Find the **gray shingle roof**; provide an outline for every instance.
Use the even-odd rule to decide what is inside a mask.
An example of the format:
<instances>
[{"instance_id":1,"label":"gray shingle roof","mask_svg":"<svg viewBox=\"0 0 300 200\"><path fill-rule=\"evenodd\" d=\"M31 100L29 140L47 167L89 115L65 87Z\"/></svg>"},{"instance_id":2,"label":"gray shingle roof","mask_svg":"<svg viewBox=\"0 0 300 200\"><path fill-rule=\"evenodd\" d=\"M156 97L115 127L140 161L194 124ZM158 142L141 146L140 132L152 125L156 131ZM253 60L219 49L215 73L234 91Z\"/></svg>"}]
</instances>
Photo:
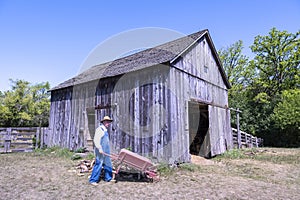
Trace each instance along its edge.
<instances>
[{"instance_id":1,"label":"gray shingle roof","mask_svg":"<svg viewBox=\"0 0 300 200\"><path fill-rule=\"evenodd\" d=\"M169 62L179 56L186 51L189 47L206 34L208 34L208 30L203 30L192 34L175 40L137 53L105 63L94 66L86 70L80 74L66 81L51 89L51 90L55 90L84 83L102 78L111 77L135 71L155 65L164 63ZM228 81L225 75L225 82L229 82ZM225 74L222 68L221 72Z\"/></svg>"}]
</instances>

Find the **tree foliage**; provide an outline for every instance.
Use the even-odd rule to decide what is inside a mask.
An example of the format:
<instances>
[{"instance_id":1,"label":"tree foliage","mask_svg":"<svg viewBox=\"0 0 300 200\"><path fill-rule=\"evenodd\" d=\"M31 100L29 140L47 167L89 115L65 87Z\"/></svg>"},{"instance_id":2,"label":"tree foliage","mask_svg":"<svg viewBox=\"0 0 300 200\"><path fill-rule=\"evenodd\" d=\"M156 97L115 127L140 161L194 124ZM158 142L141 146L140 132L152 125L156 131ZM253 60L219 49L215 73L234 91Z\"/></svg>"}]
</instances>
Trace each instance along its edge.
<instances>
[{"instance_id":1,"label":"tree foliage","mask_svg":"<svg viewBox=\"0 0 300 200\"><path fill-rule=\"evenodd\" d=\"M258 72L259 76L256 82L259 93L260 92L266 93L269 97L273 97L278 94L285 90L295 88L300 82L299 72L300 66L300 31L294 34L272 28L268 36L255 36L254 43L251 47L252 50L256 55L252 63Z\"/></svg>"},{"instance_id":2,"label":"tree foliage","mask_svg":"<svg viewBox=\"0 0 300 200\"><path fill-rule=\"evenodd\" d=\"M300 147L300 89L293 89L291 90L286 90L282 92L279 103L275 105L274 111L271 117L274 123L275 132L279 134L279 144L274 144L277 146Z\"/></svg>"},{"instance_id":3,"label":"tree foliage","mask_svg":"<svg viewBox=\"0 0 300 200\"><path fill-rule=\"evenodd\" d=\"M232 45L228 48L219 52L224 67L229 76L229 80L233 86L229 91L229 102L231 107L239 108L243 112L241 116L241 128L246 131L264 138L266 145L281 146L300 146L299 111L300 62L300 30L294 34L272 28L267 36L256 36L251 47L252 51L256 56L252 59L245 63L246 57L241 54L242 42L239 41Z\"/></svg>"},{"instance_id":4,"label":"tree foliage","mask_svg":"<svg viewBox=\"0 0 300 200\"><path fill-rule=\"evenodd\" d=\"M287 90L283 91L281 97L280 96L281 101L275 106L274 111L272 115L272 117L277 127L283 130L288 128L291 127L295 127L299 128L300 126L300 90L298 89L293 89L291 90Z\"/></svg>"},{"instance_id":5,"label":"tree foliage","mask_svg":"<svg viewBox=\"0 0 300 200\"><path fill-rule=\"evenodd\" d=\"M218 51L218 53L225 71L228 77L228 79L232 87L231 88L228 93L229 105L230 107L237 108L243 111L243 115L240 115L240 125L241 129L246 130L249 126L247 125L249 120L251 119L250 110L248 106L247 91L247 87L252 81L255 74L253 69L250 68L252 67L249 63L249 58L242 54L243 46L243 42L240 40L226 48L223 48ZM232 111L231 123L234 128L236 125L236 118L235 111Z\"/></svg>"},{"instance_id":6,"label":"tree foliage","mask_svg":"<svg viewBox=\"0 0 300 200\"><path fill-rule=\"evenodd\" d=\"M18 81L11 80L11 90L6 91L0 95L0 126L11 127L34 126L48 126L49 111L50 107L49 95L47 92L50 88L49 82L32 85L28 82L23 80L16 80Z\"/></svg>"},{"instance_id":7,"label":"tree foliage","mask_svg":"<svg viewBox=\"0 0 300 200\"><path fill-rule=\"evenodd\" d=\"M249 58L242 54L243 46L243 42L240 40L226 48L223 48L218 51L221 60L225 71L228 77L230 84L234 87L238 85L240 85L244 86L248 85L251 80L252 76L254 76L254 71L249 68Z\"/></svg>"}]
</instances>

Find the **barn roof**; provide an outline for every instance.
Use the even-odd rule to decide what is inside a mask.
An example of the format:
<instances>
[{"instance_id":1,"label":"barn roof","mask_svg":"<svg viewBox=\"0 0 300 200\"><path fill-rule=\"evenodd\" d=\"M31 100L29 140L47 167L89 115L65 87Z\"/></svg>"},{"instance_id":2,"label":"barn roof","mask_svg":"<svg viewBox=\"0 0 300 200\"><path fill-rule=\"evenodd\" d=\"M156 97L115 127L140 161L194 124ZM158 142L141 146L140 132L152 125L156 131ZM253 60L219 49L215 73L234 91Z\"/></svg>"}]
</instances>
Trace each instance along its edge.
<instances>
[{"instance_id":1,"label":"barn roof","mask_svg":"<svg viewBox=\"0 0 300 200\"><path fill-rule=\"evenodd\" d=\"M203 37L206 36L215 57L224 81L227 87L229 88L231 87L228 81L227 77L217 54L217 52L214 46L211 38L207 29L200 31L189 35L155 47L144 50L140 52L105 63L94 66L88 69L76 76L62 83L51 89L51 90L55 90L64 88L84 83L102 78L111 77L135 71L149 67L154 65L166 63L171 63L179 58L183 54L189 50L193 45Z\"/></svg>"}]
</instances>

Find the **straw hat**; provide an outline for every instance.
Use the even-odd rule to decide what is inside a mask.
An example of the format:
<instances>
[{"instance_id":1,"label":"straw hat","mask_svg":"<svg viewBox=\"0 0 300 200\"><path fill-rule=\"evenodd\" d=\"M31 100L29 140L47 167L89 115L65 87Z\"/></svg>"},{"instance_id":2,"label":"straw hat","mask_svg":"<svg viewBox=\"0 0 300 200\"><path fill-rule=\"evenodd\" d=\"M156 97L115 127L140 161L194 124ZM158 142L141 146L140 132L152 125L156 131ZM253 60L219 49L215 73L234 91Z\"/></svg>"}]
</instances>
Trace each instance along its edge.
<instances>
[{"instance_id":1,"label":"straw hat","mask_svg":"<svg viewBox=\"0 0 300 200\"><path fill-rule=\"evenodd\" d=\"M101 122L108 121L112 122L113 121L109 116L105 116L101 121Z\"/></svg>"}]
</instances>

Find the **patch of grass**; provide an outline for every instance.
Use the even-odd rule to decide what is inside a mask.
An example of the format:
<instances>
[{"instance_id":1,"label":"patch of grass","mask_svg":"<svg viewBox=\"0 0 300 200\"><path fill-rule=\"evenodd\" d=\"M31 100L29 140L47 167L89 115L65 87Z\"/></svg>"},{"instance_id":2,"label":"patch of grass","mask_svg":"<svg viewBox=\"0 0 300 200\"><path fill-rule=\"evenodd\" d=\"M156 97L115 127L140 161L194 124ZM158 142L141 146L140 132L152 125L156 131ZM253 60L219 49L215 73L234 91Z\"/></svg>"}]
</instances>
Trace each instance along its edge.
<instances>
[{"instance_id":1,"label":"patch of grass","mask_svg":"<svg viewBox=\"0 0 300 200\"><path fill-rule=\"evenodd\" d=\"M179 170L182 171L188 171L193 172L198 171L200 170L200 166L192 163L184 163L174 166L170 165L166 163L160 163L157 168L158 171L161 176L170 176L175 172Z\"/></svg>"},{"instance_id":2,"label":"patch of grass","mask_svg":"<svg viewBox=\"0 0 300 200\"><path fill-rule=\"evenodd\" d=\"M237 159L250 158L244 154L244 150L242 149L232 149L228 151L227 151L223 154L216 157L214 159L218 160L227 159Z\"/></svg>"},{"instance_id":3,"label":"patch of grass","mask_svg":"<svg viewBox=\"0 0 300 200\"><path fill-rule=\"evenodd\" d=\"M132 151L132 148L130 147L128 147L124 149L131 151Z\"/></svg>"},{"instance_id":4,"label":"patch of grass","mask_svg":"<svg viewBox=\"0 0 300 200\"><path fill-rule=\"evenodd\" d=\"M95 157L94 153L89 153L86 158L89 160L93 160Z\"/></svg>"},{"instance_id":5,"label":"patch of grass","mask_svg":"<svg viewBox=\"0 0 300 200\"><path fill-rule=\"evenodd\" d=\"M41 155L50 156L54 156L66 158L71 158L74 153L70 151L70 150L66 148L62 148L55 146L53 147L52 147L44 149L36 149L34 153L38 156Z\"/></svg>"},{"instance_id":6,"label":"patch of grass","mask_svg":"<svg viewBox=\"0 0 300 200\"><path fill-rule=\"evenodd\" d=\"M73 154L74 153L69 150L70 149L63 148L61 149L57 149L59 150L54 151L51 153L55 152L53 153L55 154L59 157L71 158Z\"/></svg>"},{"instance_id":7,"label":"patch of grass","mask_svg":"<svg viewBox=\"0 0 300 200\"><path fill-rule=\"evenodd\" d=\"M75 154L71 156L71 160L78 160L82 158L83 157L77 154Z\"/></svg>"},{"instance_id":8,"label":"patch of grass","mask_svg":"<svg viewBox=\"0 0 300 200\"><path fill-rule=\"evenodd\" d=\"M160 175L163 176L169 176L174 172L174 168L173 168L169 165L166 163L160 163L157 167L157 169Z\"/></svg>"},{"instance_id":9,"label":"patch of grass","mask_svg":"<svg viewBox=\"0 0 300 200\"><path fill-rule=\"evenodd\" d=\"M200 170L200 166L192 163L182 163L184 164L180 164L179 167L181 170L189 171L194 172Z\"/></svg>"},{"instance_id":10,"label":"patch of grass","mask_svg":"<svg viewBox=\"0 0 300 200\"><path fill-rule=\"evenodd\" d=\"M271 162L275 164L300 164L300 151L297 149L283 151L282 149L278 149L279 152L276 151L276 149L260 148L250 148L246 149L234 149L227 151L223 154L216 157L214 159L218 161L230 159L232 160L235 159L253 159L259 161Z\"/></svg>"},{"instance_id":11,"label":"patch of grass","mask_svg":"<svg viewBox=\"0 0 300 200\"><path fill-rule=\"evenodd\" d=\"M86 152L86 148L82 147L81 147L77 149L73 152L78 153L85 153Z\"/></svg>"},{"instance_id":12,"label":"patch of grass","mask_svg":"<svg viewBox=\"0 0 300 200\"><path fill-rule=\"evenodd\" d=\"M63 148L55 146L53 147L51 147L43 149L35 149L34 154L36 156L51 156L64 158L73 160L77 160L82 158L82 156L80 155L75 154L77 153L82 153L80 152L84 150L86 153L86 151L84 148L76 150L77 151L73 152L66 148ZM92 160L96 157L95 156L92 152L88 153L86 159L91 160Z\"/></svg>"},{"instance_id":13,"label":"patch of grass","mask_svg":"<svg viewBox=\"0 0 300 200\"><path fill-rule=\"evenodd\" d=\"M292 155L278 155L275 153L270 154L262 153L263 154L258 154L254 156L254 158L255 160L271 162L275 164L300 164L300 154Z\"/></svg>"}]
</instances>

